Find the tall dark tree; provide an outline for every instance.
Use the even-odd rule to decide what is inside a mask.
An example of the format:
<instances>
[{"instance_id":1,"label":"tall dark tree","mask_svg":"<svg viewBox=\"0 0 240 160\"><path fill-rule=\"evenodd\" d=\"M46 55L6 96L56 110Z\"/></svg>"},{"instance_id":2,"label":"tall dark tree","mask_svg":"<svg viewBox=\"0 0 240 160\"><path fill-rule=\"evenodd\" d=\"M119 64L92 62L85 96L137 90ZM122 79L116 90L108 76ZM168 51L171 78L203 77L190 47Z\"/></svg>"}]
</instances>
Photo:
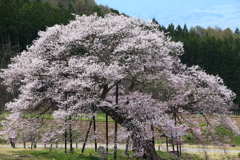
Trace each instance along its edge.
<instances>
[{"instance_id":1,"label":"tall dark tree","mask_svg":"<svg viewBox=\"0 0 240 160\"><path fill-rule=\"evenodd\" d=\"M234 33L237 33L235 34L240 35L240 31L238 27L237 27Z\"/></svg>"}]
</instances>

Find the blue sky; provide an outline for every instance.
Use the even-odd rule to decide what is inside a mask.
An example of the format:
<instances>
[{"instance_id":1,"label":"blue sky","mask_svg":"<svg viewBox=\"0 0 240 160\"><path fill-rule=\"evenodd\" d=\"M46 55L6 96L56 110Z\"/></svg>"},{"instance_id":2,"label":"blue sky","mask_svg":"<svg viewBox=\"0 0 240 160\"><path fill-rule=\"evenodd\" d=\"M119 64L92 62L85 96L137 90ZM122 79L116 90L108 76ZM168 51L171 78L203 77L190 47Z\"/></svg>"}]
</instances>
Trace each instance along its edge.
<instances>
[{"instance_id":1,"label":"blue sky","mask_svg":"<svg viewBox=\"0 0 240 160\"><path fill-rule=\"evenodd\" d=\"M162 25L166 27L171 23L175 25L179 25L183 26L185 23L188 27L188 28L197 26L198 25L205 28L209 27L215 27L217 26L223 29L229 28L235 31L236 27L240 27L240 0L95 0L95 3L109 6L111 8L117 9L120 13L124 13L130 16L140 18L146 20L150 20L154 18Z\"/></svg>"}]
</instances>

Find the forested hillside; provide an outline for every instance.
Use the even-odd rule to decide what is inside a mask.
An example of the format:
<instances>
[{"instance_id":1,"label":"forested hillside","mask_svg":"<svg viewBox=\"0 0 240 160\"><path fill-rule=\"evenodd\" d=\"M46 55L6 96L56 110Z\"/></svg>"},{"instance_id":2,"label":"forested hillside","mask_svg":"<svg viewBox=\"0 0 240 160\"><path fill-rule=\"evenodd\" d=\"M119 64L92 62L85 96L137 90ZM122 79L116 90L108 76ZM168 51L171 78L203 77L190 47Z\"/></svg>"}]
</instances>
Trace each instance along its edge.
<instances>
[{"instance_id":1,"label":"forested hillside","mask_svg":"<svg viewBox=\"0 0 240 160\"><path fill-rule=\"evenodd\" d=\"M193 65L193 64L201 66L207 72L211 74L218 75L223 78L225 84L237 94L236 103L240 104L240 36L234 34L230 34L230 31L227 29L220 33L220 35L224 35L218 38L207 33L202 38L198 33L194 31L190 31L188 38L178 39L185 43L185 54L181 58L183 63L185 63L189 66ZM223 32L226 32L230 35L226 36Z\"/></svg>"},{"instance_id":2,"label":"forested hillside","mask_svg":"<svg viewBox=\"0 0 240 160\"><path fill-rule=\"evenodd\" d=\"M38 30L44 30L48 26L52 26L55 24L59 24L61 23L66 24L72 17L69 10L55 7L52 6L51 3L46 2L42 3L38 1L20 0L0 0L0 37L1 37L0 41L0 45L1 55L0 53L1 61L1 67L5 67L9 61L9 59L14 53L19 52L26 48L26 45L30 44L37 36Z\"/></svg>"},{"instance_id":3,"label":"forested hillside","mask_svg":"<svg viewBox=\"0 0 240 160\"><path fill-rule=\"evenodd\" d=\"M210 28L205 29L199 26L192 28L188 29L186 25L182 27L178 25L175 27L172 23L166 28L160 25L159 29L169 33L174 41L180 41L184 43L184 47L185 53L181 57L182 62L190 66L194 65L198 65L204 69L208 74L218 75L223 78L225 84L237 94L237 98L235 99L235 103L240 104L240 33L237 27L234 33L228 28L224 30L217 28Z\"/></svg>"},{"instance_id":4,"label":"forested hillside","mask_svg":"<svg viewBox=\"0 0 240 160\"><path fill-rule=\"evenodd\" d=\"M44 30L48 27L57 24L67 24L73 17L71 13L79 14L80 15L85 14L89 15L96 12L101 16L107 13L112 12L119 14L119 12L107 6L97 5L94 0L0 0L0 67L5 68L10 61L10 58L25 49L27 45L31 44L32 41L37 38L37 32L40 30ZM185 24L183 27L171 24L166 27L160 25L159 29L169 33L173 41L182 41L184 44L185 54L181 56L181 61L189 66L194 65L198 65L211 74L218 75L223 78L226 85L238 95L235 101L236 103L240 104L240 33L238 27L234 33L229 29L222 30L219 28L209 28L205 29L199 26L190 29L189 30ZM6 101L17 95L8 94L2 85L0 88L0 112Z\"/></svg>"}]
</instances>

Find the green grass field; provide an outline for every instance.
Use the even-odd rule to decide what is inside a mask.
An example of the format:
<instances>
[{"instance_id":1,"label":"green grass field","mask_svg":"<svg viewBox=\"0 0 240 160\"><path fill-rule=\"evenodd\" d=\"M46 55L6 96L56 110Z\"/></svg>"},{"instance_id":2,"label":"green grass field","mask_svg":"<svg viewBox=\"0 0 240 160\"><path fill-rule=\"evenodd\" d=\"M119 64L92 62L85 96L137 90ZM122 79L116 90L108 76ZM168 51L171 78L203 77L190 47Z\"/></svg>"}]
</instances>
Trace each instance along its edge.
<instances>
[{"instance_id":1,"label":"green grass field","mask_svg":"<svg viewBox=\"0 0 240 160\"><path fill-rule=\"evenodd\" d=\"M50 151L49 149L37 149L29 150L31 149L14 148L16 149L10 148L1 148L0 155L0 159L11 159L26 160L30 159L37 160L80 160L78 159L85 160L99 160L99 155L95 153L91 153L91 156L90 154L91 150L86 150L86 153L82 154L80 154L80 150L78 153L78 151L73 153L64 153L63 149L54 150Z\"/></svg>"},{"instance_id":2,"label":"green grass field","mask_svg":"<svg viewBox=\"0 0 240 160\"><path fill-rule=\"evenodd\" d=\"M10 148L1 148L0 151L0 159L7 160L101 160L100 155L93 150L95 149L86 149L84 153L85 154L82 154L80 149L75 149L74 153L64 153L64 149L63 148L59 149L52 149L52 152L48 149L39 148L30 150L31 149L15 148L16 149ZM238 154L234 153L229 153L225 154L221 153L210 153L209 155L208 153L208 158L212 160L235 160L239 159ZM189 159L193 160L203 160L207 158L201 153L183 153L182 157L178 159L181 160ZM117 159L122 160L135 160L137 159L131 157L132 153L130 151L130 155L129 159L125 154L124 156L124 150L118 150L117 155ZM158 151L158 154L166 159L172 159L174 158L161 151ZM114 155L112 150L109 150L110 153L107 157L108 160L112 160Z\"/></svg>"},{"instance_id":3,"label":"green grass field","mask_svg":"<svg viewBox=\"0 0 240 160\"><path fill-rule=\"evenodd\" d=\"M5 159L10 160L8 159L27 160L29 159L34 160L100 160L101 156L92 149L86 149L83 154L82 154L80 149L74 149L76 150L72 153L64 153L64 149L53 149L51 152L49 149L45 149L41 148L30 150L31 149L15 148L16 149L10 148L1 148L0 151L0 159ZM136 159L131 157L132 153L131 151L129 152L130 156L128 159L128 156L124 155L124 150L118 150L117 153L117 159L124 160L134 160ZM172 159L172 157L163 152L159 151L157 153L163 157ZM110 154L107 155L107 159L111 160L114 159L113 150L109 150Z\"/></svg>"}]
</instances>

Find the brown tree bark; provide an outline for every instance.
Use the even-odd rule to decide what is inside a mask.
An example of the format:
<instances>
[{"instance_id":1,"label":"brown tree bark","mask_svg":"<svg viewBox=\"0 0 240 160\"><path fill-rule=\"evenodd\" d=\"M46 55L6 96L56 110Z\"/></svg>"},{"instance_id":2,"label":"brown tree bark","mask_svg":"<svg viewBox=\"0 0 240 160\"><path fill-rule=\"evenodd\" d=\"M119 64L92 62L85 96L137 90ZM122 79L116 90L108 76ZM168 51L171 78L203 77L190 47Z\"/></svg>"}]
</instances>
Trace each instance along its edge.
<instances>
[{"instance_id":1,"label":"brown tree bark","mask_svg":"<svg viewBox=\"0 0 240 160\"><path fill-rule=\"evenodd\" d=\"M143 140L142 135L143 134L142 129L132 123L132 121L127 119L126 118L119 115L117 121L117 123L124 127L125 128L130 131L132 131L132 133L131 137L133 141L133 149L134 157L138 159L151 160L156 160L165 159L161 157L157 154L157 153L153 143L152 144L152 139L147 140ZM114 109L107 107L100 107L101 110L109 116L115 121L115 116L114 116L116 112Z\"/></svg>"}]
</instances>

